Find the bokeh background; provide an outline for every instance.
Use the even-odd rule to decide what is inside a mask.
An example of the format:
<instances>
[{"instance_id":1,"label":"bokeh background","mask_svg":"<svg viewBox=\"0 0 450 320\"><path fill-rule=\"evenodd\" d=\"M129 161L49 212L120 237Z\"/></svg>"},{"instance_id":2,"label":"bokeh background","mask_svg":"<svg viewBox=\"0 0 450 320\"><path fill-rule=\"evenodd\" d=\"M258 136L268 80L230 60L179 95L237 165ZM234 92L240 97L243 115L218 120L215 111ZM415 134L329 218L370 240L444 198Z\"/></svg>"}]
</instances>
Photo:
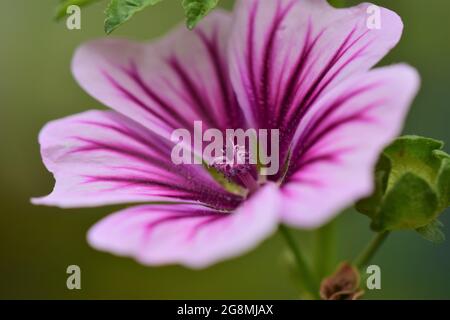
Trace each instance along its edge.
<instances>
[{"instance_id":1,"label":"bokeh background","mask_svg":"<svg viewBox=\"0 0 450 320\"><path fill-rule=\"evenodd\" d=\"M82 31L68 31L63 23L57 23L52 19L56 0L10 0L2 2L0 13L0 136L1 146L0 169L0 298L63 299L81 298L90 299L121 298L125 299L176 298L297 298L297 293L283 263L284 242L276 234L253 252L202 271L193 271L177 266L154 268L143 267L130 259L118 258L109 254L95 251L87 245L85 234L91 225L119 207L68 210L31 206L29 197L45 195L52 189L53 179L41 162L37 140L38 132L47 121L94 108L103 108L76 85L70 73L69 66L73 52L78 45L90 39L104 36L102 24L105 1L82 10ZM405 133L425 135L450 142L449 120L450 116L450 19L450 0L375 0L372 2L394 9L403 17L405 25L404 36L400 44L383 63L404 61L416 66L422 75L423 83L421 91L413 106L405 129ZM400 232L392 235L374 261L382 267L382 290L369 292L367 297L377 299L450 299L450 241L440 245L433 245L411 232ZM143 40L158 37L184 18L178 1L169 0L141 13L114 34ZM356 255L371 237L367 219L351 210L341 215L337 221L338 257L349 259ZM82 290L69 291L66 287L66 267L72 264L80 265L82 272ZM311 249L312 234L298 232L299 241L306 250ZM445 231L450 239L450 216L448 211L442 219L447 226ZM221 0L224 7L231 8L233 1ZM346 1L348 5L359 1Z\"/></svg>"}]
</instances>

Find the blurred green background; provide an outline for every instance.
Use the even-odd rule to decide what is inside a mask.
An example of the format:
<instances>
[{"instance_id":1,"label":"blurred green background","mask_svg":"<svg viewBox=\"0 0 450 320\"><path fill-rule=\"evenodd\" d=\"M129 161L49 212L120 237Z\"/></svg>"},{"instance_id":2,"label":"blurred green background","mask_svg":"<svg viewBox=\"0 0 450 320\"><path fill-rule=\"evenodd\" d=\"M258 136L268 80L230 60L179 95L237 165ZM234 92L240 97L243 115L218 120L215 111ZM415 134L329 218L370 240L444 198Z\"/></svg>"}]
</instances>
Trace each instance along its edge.
<instances>
[{"instance_id":1,"label":"blurred green background","mask_svg":"<svg viewBox=\"0 0 450 320\"><path fill-rule=\"evenodd\" d=\"M296 298L296 291L287 273L281 257L284 250L282 239L276 234L256 250L239 258L222 263L203 271L193 271L177 266L154 268L144 267L131 260L95 251L88 246L85 237L90 226L118 207L69 210L31 206L29 197L45 195L52 189L53 180L42 164L37 141L38 132L47 121L94 108L103 108L78 87L71 76L69 66L74 49L84 41L103 36L103 11L106 3L102 2L82 10L82 31L68 31L63 23L56 23L52 20L56 0L11 0L2 2L0 13L0 135L2 150L0 160L0 298L51 298L72 299L133 298L137 299L158 298ZM450 18L450 0L389 0L373 2L394 9L404 18L405 32L400 44L383 63L405 61L417 67L423 79L422 89L412 109L404 132L425 135L450 142L449 120L450 116ZM369 292L367 298L408 299L450 298L450 240L442 245L428 243L412 232L399 232L390 237L374 262L382 267L382 290ZM161 35L184 18L179 1L170 0L140 14L116 32L114 36L124 36L137 39L151 39ZM338 219L339 258L351 258L364 246L371 236L366 218L349 210ZM82 290L69 291L66 287L66 267L72 264L80 265L82 272ZM312 235L299 233L299 241L307 249L311 246ZM450 239L450 216L448 211L441 220L447 225L445 232ZM231 8L233 1L222 0L222 5ZM350 4L358 1L346 1Z\"/></svg>"}]
</instances>

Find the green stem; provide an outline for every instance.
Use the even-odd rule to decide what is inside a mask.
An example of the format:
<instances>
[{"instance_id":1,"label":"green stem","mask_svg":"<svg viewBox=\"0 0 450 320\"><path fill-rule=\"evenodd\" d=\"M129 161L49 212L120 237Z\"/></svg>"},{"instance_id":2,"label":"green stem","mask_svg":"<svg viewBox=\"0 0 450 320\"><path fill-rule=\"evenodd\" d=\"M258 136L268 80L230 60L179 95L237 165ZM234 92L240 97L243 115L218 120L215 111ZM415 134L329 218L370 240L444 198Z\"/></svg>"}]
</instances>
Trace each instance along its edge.
<instances>
[{"instance_id":1,"label":"green stem","mask_svg":"<svg viewBox=\"0 0 450 320\"><path fill-rule=\"evenodd\" d=\"M320 228L316 231L315 256L314 265L320 280L327 275L332 271L334 261L335 253L335 224L333 220L331 222Z\"/></svg>"},{"instance_id":2,"label":"green stem","mask_svg":"<svg viewBox=\"0 0 450 320\"><path fill-rule=\"evenodd\" d=\"M304 257L300 251L297 245L295 240L286 226L280 225L279 229L281 234L285 240L295 260L298 270L299 271L305 286L305 288L308 292L310 294L315 298L320 298L318 293L319 289L313 273L311 271Z\"/></svg>"},{"instance_id":3,"label":"green stem","mask_svg":"<svg viewBox=\"0 0 450 320\"><path fill-rule=\"evenodd\" d=\"M377 234L368 245L355 261L354 264L360 270L367 265L374 256L383 243L386 239L388 237L389 233L390 232L386 231Z\"/></svg>"}]
</instances>

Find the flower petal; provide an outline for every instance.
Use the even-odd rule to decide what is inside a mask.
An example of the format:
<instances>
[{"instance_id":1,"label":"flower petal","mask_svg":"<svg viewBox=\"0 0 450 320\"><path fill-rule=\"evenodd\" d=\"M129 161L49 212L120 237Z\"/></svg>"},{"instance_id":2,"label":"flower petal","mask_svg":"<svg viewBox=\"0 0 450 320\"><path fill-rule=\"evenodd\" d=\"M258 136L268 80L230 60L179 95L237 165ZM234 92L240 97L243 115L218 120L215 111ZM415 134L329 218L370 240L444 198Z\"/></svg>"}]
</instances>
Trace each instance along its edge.
<instances>
[{"instance_id":1,"label":"flower petal","mask_svg":"<svg viewBox=\"0 0 450 320\"><path fill-rule=\"evenodd\" d=\"M222 260L237 256L253 248L275 231L278 223L279 190L274 184L265 186L232 213L226 213L196 205L153 205L133 207L111 215L98 223L89 231L88 238L89 243L95 248L123 256L130 256L147 265L160 265L177 263L193 268L203 268Z\"/></svg>"},{"instance_id":2,"label":"flower petal","mask_svg":"<svg viewBox=\"0 0 450 320\"><path fill-rule=\"evenodd\" d=\"M322 224L358 199L369 194L373 188L373 169L381 151L400 132L411 102L417 92L419 85L419 77L414 69L405 65L397 65L373 70L363 75L356 76L344 82L319 100L312 111L303 122L295 139L297 142L292 154L291 164L282 189L284 196L283 218L285 222L304 228L311 228Z\"/></svg>"},{"instance_id":3,"label":"flower petal","mask_svg":"<svg viewBox=\"0 0 450 320\"><path fill-rule=\"evenodd\" d=\"M231 78L240 103L252 127L275 128L280 129L281 145L285 157L291 141L292 135L301 120L317 99L344 79L353 74L367 71L383 57L399 40L403 27L400 18L393 12L380 7L381 29L369 29L366 24L370 16L367 11L370 4L366 3L352 8L336 9L330 6L326 0L274 0L270 1L240 0L237 6L229 50L231 69Z\"/></svg>"},{"instance_id":4,"label":"flower petal","mask_svg":"<svg viewBox=\"0 0 450 320\"><path fill-rule=\"evenodd\" d=\"M171 144L135 122L113 111L91 111L51 122L44 127L40 134L41 154L46 167L54 174L56 182L54 190L49 196L32 200L34 204L54 205L65 207L91 206L120 203L160 201L168 201L201 202L220 208L232 209L238 205L241 198L225 191L201 165L175 165L171 160Z\"/></svg>"},{"instance_id":5,"label":"flower petal","mask_svg":"<svg viewBox=\"0 0 450 320\"><path fill-rule=\"evenodd\" d=\"M196 27L194 32L188 31L184 25L179 27L167 36L153 43L139 43L126 40L108 38L90 42L80 47L75 54L72 65L73 73L80 85L91 95L106 105L123 114L168 139L174 129L180 128L191 129L195 120L201 120L206 128L233 128L242 121L235 97L232 91L226 67L225 48L230 22L229 15L218 10L210 15Z\"/></svg>"}]
</instances>

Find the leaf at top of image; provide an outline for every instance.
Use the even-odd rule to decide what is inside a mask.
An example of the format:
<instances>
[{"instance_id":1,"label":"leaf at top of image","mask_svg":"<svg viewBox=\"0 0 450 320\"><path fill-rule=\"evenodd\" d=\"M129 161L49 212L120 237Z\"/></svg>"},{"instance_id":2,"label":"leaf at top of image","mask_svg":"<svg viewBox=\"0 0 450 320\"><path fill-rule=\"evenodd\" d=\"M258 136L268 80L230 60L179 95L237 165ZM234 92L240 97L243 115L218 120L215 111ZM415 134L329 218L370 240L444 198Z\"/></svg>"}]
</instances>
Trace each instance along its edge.
<instances>
[{"instance_id":1,"label":"leaf at top of image","mask_svg":"<svg viewBox=\"0 0 450 320\"><path fill-rule=\"evenodd\" d=\"M154 5L163 0L112 0L108 6L106 10L106 16L104 28L106 33L109 34L113 31L118 27L130 19L133 15L142 10L148 6Z\"/></svg>"},{"instance_id":2,"label":"leaf at top of image","mask_svg":"<svg viewBox=\"0 0 450 320\"><path fill-rule=\"evenodd\" d=\"M200 20L204 18L207 14L217 6L219 0L183 0L182 5L185 11L187 28L193 29Z\"/></svg>"}]
</instances>

